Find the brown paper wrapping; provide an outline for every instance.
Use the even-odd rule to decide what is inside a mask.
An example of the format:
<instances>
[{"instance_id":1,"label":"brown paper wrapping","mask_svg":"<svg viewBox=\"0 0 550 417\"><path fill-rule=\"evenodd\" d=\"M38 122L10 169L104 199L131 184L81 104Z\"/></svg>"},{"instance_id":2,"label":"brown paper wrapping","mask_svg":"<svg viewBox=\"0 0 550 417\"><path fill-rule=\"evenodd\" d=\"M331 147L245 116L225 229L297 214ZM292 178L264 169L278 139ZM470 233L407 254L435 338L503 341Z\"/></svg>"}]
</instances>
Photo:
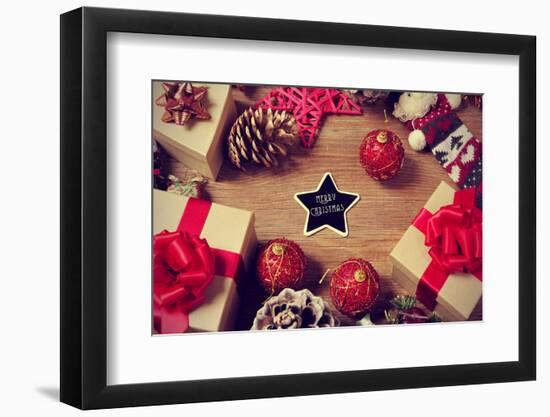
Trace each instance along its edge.
<instances>
[{"instance_id":1,"label":"brown paper wrapping","mask_svg":"<svg viewBox=\"0 0 550 417\"><path fill-rule=\"evenodd\" d=\"M392 265L392 276L408 293L415 294L417 285L424 272L432 260L424 243L425 236L415 226L410 225L390 254L390 258ZM482 292L482 282L472 275L463 273L450 274L438 295L435 311L445 321L460 321L467 320L481 300ZM441 206L453 203L453 199L455 190L445 182L441 183L423 207L432 213L436 212Z\"/></svg>"},{"instance_id":2,"label":"brown paper wrapping","mask_svg":"<svg viewBox=\"0 0 550 417\"><path fill-rule=\"evenodd\" d=\"M173 123L165 123L161 119L164 112L164 108L155 104L154 100L163 94L162 81L153 81L153 136L169 154L189 168L194 169L212 179L216 179L223 161L224 138L236 117L235 105L231 93L231 86L226 84L207 84L201 83L195 85L208 87L206 102L206 108L212 118L208 120L197 120L193 118L184 126Z\"/></svg>"},{"instance_id":3,"label":"brown paper wrapping","mask_svg":"<svg viewBox=\"0 0 550 417\"><path fill-rule=\"evenodd\" d=\"M200 237L206 239L211 247L225 250L241 254L246 269L250 265L256 246L256 236L254 226L254 212L233 208L213 203L201 233ZM235 279L217 275L205 292L206 301L189 314L190 332L210 332L232 330L238 306L237 284ZM172 231L176 230L189 198L158 190L153 190L153 234L166 230Z\"/></svg>"}]
</instances>

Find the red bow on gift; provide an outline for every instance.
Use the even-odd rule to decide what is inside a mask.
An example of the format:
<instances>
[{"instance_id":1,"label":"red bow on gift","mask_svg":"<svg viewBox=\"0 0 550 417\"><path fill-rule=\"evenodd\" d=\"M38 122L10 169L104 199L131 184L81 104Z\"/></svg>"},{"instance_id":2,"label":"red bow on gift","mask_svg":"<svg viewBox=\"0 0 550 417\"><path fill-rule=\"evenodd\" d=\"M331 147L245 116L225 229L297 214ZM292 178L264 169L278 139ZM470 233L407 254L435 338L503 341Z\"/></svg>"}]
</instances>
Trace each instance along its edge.
<instances>
[{"instance_id":1,"label":"red bow on gift","mask_svg":"<svg viewBox=\"0 0 550 417\"><path fill-rule=\"evenodd\" d=\"M160 333L178 333L187 331L189 324L189 313L204 302L204 292L214 278L214 256L206 240L182 231L170 232L166 230L154 236L153 245L154 300L155 326Z\"/></svg>"},{"instance_id":2,"label":"red bow on gift","mask_svg":"<svg viewBox=\"0 0 550 417\"><path fill-rule=\"evenodd\" d=\"M482 261L482 213L475 205L475 189L466 189L455 192L455 203L442 207L427 221L426 230L425 245L430 247L429 253L435 263L442 269L449 273L460 272L476 274L481 271Z\"/></svg>"},{"instance_id":3,"label":"red bow on gift","mask_svg":"<svg viewBox=\"0 0 550 417\"><path fill-rule=\"evenodd\" d=\"M412 223L416 228L425 235L425 245L430 248L429 253L432 260L422 275L417 285L416 296L430 311L435 308L438 295L448 277L452 273L469 273L481 281L482 277L482 212L475 206L476 188L467 188L455 192L453 204L443 206L433 214L423 207Z\"/></svg>"}]
</instances>

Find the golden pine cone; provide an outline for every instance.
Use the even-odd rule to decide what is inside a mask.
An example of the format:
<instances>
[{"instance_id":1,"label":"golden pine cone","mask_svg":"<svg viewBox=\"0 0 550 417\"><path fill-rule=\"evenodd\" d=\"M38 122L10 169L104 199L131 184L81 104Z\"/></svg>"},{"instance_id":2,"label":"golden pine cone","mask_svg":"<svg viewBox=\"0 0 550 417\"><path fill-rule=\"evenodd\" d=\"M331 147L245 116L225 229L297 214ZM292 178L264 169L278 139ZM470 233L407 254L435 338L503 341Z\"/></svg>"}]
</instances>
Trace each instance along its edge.
<instances>
[{"instance_id":1,"label":"golden pine cone","mask_svg":"<svg viewBox=\"0 0 550 417\"><path fill-rule=\"evenodd\" d=\"M299 134L294 116L286 111L274 111L260 108L254 109L249 106L237 119L233 125L227 138L228 150L228 156L233 165L244 170L244 165L251 162L270 168L278 165L277 156L285 157L287 153L287 147Z\"/></svg>"}]
</instances>

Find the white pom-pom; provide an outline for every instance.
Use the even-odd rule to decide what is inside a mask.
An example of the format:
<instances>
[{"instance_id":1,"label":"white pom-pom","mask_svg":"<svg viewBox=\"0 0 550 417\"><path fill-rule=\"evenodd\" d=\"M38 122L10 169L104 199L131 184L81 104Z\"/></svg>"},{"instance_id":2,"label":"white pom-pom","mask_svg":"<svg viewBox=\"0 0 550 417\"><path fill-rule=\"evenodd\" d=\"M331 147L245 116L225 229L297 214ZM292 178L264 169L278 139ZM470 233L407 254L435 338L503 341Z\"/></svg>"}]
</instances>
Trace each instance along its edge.
<instances>
[{"instance_id":1,"label":"white pom-pom","mask_svg":"<svg viewBox=\"0 0 550 417\"><path fill-rule=\"evenodd\" d=\"M421 130L417 129L411 132L408 137L408 141L411 148L416 151L420 151L424 149L426 145L426 141L424 133Z\"/></svg>"},{"instance_id":2,"label":"white pom-pom","mask_svg":"<svg viewBox=\"0 0 550 417\"><path fill-rule=\"evenodd\" d=\"M453 110L459 107L462 101L462 98L460 94L445 94L445 98L446 97L449 104Z\"/></svg>"}]
</instances>

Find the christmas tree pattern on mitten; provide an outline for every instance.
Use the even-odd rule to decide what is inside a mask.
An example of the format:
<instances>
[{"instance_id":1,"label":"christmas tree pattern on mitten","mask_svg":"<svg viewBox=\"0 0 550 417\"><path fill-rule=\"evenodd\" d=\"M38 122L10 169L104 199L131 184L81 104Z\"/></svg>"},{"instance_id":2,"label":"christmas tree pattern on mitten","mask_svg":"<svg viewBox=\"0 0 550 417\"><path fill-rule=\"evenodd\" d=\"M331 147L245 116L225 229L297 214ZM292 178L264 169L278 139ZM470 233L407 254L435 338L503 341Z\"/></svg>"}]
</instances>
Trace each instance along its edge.
<instances>
[{"instance_id":1,"label":"christmas tree pattern on mitten","mask_svg":"<svg viewBox=\"0 0 550 417\"><path fill-rule=\"evenodd\" d=\"M482 181L482 149L481 142L473 135L451 107L445 95L439 94L436 106L426 116L406 122L411 130L419 129L423 132L427 143L430 147L433 154L442 167L446 170L451 179L461 188L467 188L474 187L480 189Z\"/></svg>"}]
</instances>

